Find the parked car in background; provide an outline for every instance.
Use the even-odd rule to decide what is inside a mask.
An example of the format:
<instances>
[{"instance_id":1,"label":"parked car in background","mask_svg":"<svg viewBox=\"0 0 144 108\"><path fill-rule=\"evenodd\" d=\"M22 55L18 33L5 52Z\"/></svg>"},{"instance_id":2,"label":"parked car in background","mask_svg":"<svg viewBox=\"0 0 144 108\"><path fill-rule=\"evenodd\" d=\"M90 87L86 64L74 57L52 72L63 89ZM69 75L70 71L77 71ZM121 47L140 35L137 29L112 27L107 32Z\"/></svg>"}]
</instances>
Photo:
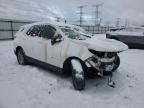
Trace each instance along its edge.
<instances>
[{"instance_id":1,"label":"parked car in background","mask_svg":"<svg viewBox=\"0 0 144 108\"><path fill-rule=\"evenodd\" d=\"M127 27L129 28L114 29L109 32L106 33L106 38L113 39L115 39L121 41L125 43L130 47L128 48L135 48L144 49L144 27Z\"/></svg>"},{"instance_id":2,"label":"parked car in background","mask_svg":"<svg viewBox=\"0 0 144 108\"><path fill-rule=\"evenodd\" d=\"M120 63L120 59L118 55L118 53L119 53L128 49L127 45L121 42L115 40L107 39L94 38L82 30L78 29L79 27L67 24L60 23L54 22L42 22L38 23L35 23L26 25L21 27L19 31L16 33L14 43L14 51L17 57L18 63L21 65L25 65L30 62L30 63L34 63L42 66L47 67L52 70L60 72L65 74L69 74L72 75L73 85L76 90L80 90L84 89L85 85L85 75L91 73L96 74L102 77L106 73L110 75L108 84L113 87L114 83L111 78L112 78L112 72L116 70L119 67Z\"/></svg>"}]
</instances>

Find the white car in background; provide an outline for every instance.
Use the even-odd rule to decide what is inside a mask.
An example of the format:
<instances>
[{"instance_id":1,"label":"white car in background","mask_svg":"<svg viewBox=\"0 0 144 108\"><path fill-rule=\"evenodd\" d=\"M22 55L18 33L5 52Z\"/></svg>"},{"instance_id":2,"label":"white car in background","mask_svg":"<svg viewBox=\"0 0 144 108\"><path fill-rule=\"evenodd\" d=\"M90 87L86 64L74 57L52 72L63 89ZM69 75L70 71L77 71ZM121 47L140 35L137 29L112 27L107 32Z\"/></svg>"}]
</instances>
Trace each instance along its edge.
<instances>
[{"instance_id":1,"label":"white car in background","mask_svg":"<svg viewBox=\"0 0 144 108\"><path fill-rule=\"evenodd\" d=\"M112 74L112 72L116 70L119 66L120 64L120 60L118 54L119 53L128 49L128 46L121 42L114 40L110 39L106 39L94 38L88 34L81 31L84 31L82 30L78 30L74 29L79 27L72 25L54 22L41 22L39 23L35 23L26 25L21 27L19 31L16 33L14 43L14 50L17 57L18 63L21 65L25 65L28 63L35 63L42 66L47 67L52 70L72 75L73 85L76 90L80 90L84 89L85 85L85 75L92 73L101 76L101 77L106 73L110 75L109 80L109 85L113 87L114 87L114 83L111 78Z\"/></svg>"}]
</instances>

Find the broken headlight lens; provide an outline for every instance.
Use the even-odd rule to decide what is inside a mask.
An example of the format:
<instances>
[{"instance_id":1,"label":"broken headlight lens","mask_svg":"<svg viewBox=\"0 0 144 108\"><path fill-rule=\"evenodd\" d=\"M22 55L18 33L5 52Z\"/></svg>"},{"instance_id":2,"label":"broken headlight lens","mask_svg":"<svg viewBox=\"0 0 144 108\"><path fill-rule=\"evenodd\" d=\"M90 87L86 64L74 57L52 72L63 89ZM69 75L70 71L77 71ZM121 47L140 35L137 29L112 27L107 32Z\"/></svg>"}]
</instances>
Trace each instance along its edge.
<instances>
[{"instance_id":1,"label":"broken headlight lens","mask_svg":"<svg viewBox=\"0 0 144 108\"><path fill-rule=\"evenodd\" d=\"M104 57L105 53L106 52L101 52L90 49L88 50L93 54L98 56L99 57Z\"/></svg>"}]
</instances>

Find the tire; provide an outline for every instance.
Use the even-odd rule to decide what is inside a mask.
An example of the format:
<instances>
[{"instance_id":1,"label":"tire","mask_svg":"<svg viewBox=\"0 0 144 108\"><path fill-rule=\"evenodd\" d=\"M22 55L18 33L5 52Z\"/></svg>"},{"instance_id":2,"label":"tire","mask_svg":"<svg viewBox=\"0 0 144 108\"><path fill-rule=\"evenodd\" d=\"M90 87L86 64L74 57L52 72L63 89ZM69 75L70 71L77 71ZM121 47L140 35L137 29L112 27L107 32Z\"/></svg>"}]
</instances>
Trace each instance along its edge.
<instances>
[{"instance_id":1,"label":"tire","mask_svg":"<svg viewBox=\"0 0 144 108\"><path fill-rule=\"evenodd\" d=\"M114 61L114 65L113 69L109 72L108 71L104 71L104 75L110 75L113 71L114 73L116 69L117 70L120 64L120 59L118 55L116 55L116 57Z\"/></svg>"},{"instance_id":2,"label":"tire","mask_svg":"<svg viewBox=\"0 0 144 108\"><path fill-rule=\"evenodd\" d=\"M17 54L16 52L18 64L22 65L26 65L26 58L23 50L22 49L18 49Z\"/></svg>"},{"instance_id":3,"label":"tire","mask_svg":"<svg viewBox=\"0 0 144 108\"><path fill-rule=\"evenodd\" d=\"M77 90L83 90L85 87L85 77L84 72L81 64L79 60L75 60L71 60L70 66L71 64L70 68L71 66L72 79L73 85L76 91ZM73 61L77 62L78 63L80 64L78 65L82 67L78 67L81 68L82 71L80 72L79 70L79 73L77 69L74 68L76 68L74 64L73 65Z\"/></svg>"},{"instance_id":4,"label":"tire","mask_svg":"<svg viewBox=\"0 0 144 108\"><path fill-rule=\"evenodd\" d=\"M115 64L113 69L111 70L113 71L117 70L118 66L119 68L120 63L120 59L118 55L117 55L115 60L114 63Z\"/></svg>"}]
</instances>

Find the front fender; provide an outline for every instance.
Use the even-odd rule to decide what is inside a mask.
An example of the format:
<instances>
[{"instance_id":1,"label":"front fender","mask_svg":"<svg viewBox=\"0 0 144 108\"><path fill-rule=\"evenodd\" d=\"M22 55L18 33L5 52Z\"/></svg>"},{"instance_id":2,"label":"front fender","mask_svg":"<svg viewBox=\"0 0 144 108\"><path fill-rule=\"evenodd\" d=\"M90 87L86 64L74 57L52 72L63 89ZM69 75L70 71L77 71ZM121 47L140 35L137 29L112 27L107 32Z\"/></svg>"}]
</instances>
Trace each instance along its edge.
<instances>
[{"instance_id":1,"label":"front fender","mask_svg":"<svg viewBox=\"0 0 144 108\"><path fill-rule=\"evenodd\" d=\"M93 54L89 52L88 48L80 44L72 43L74 42L69 42L67 41L63 46L61 54L61 58L62 62L61 67L62 67L65 60L71 57L75 57L81 59L83 61L92 56Z\"/></svg>"}]
</instances>

